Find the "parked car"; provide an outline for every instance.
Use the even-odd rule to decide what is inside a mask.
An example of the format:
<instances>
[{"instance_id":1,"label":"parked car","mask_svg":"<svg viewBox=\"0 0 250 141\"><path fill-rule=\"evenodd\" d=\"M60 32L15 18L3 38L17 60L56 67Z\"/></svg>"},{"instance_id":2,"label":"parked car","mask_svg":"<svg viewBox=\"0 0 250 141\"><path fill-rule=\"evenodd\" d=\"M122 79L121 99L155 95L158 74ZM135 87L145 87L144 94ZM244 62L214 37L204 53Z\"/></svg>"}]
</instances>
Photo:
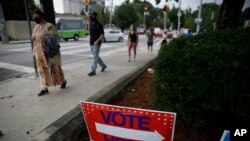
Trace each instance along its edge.
<instances>
[{"instance_id":1,"label":"parked car","mask_svg":"<svg viewBox=\"0 0 250 141\"><path fill-rule=\"evenodd\" d=\"M146 34L146 30L143 28L138 28L137 31L138 34Z\"/></svg>"},{"instance_id":2,"label":"parked car","mask_svg":"<svg viewBox=\"0 0 250 141\"><path fill-rule=\"evenodd\" d=\"M123 34L120 30L114 29L105 29L104 31L105 33L104 38L104 42L109 41L115 41L122 42L124 38L124 32Z\"/></svg>"}]
</instances>

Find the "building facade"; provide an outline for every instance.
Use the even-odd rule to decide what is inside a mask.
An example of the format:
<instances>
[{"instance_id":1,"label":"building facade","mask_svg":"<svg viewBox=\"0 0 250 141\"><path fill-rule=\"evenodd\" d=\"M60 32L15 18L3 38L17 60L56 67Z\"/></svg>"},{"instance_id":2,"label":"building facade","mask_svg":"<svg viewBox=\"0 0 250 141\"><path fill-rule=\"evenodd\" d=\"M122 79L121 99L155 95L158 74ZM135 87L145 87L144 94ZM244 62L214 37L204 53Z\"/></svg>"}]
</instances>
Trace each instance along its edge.
<instances>
[{"instance_id":1,"label":"building facade","mask_svg":"<svg viewBox=\"0 0 250 141\"><path fill-rule=\"evenodd\" d=\"M63 0L64 9L64 13L75 14L79 15L83 12L84 12L86 16L88 14L86 13L88 10L90 8L95 5L100 5L105 6L105 0L90 0L90 3L89 4L85 4L84 1L85 0Z\"/></svg>"},{"instance_id":2,"label":"building facade","mask_svg":"<svg viewBox=\"0 0 250 141\"><path fill-rule=\"evenodd\" d=\"M83 1L81 0L63 0L64 13L75 14L80 15L83 10L84 6L83 5Z\"/></svg>"}]
</instances>

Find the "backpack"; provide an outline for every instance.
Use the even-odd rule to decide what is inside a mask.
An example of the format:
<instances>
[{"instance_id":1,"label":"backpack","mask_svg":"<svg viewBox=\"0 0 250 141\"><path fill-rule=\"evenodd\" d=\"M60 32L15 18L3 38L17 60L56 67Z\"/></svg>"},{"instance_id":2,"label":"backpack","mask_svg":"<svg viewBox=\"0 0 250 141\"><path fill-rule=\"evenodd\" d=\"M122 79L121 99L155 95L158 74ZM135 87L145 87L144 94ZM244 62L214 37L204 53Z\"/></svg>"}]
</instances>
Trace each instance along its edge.
<instances>
[{"instance_id":1,"label":"backpack","mask_svg":"<svg viewBox=\"0 0 250 141\"><path fill-rule=\"evenodd\" d=\"M44 51L45 55L51 58L55 56L59 51L60 47L59 40L60 40L57 34L46 34L44 38Z\"/></svg>"}]
</instances>

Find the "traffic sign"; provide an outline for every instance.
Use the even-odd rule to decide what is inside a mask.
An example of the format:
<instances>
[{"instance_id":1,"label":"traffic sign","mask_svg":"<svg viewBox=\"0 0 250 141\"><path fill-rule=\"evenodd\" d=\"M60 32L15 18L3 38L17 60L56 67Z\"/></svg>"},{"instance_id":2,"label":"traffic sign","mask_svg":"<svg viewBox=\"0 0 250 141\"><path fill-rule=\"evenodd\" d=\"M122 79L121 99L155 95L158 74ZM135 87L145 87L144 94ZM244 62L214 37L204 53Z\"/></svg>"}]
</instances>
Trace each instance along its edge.
<instances>
[{"instance_id":1,"label":"traffic sign","mask_svg":"<svg viewBox=\"0 0 250 141\"><path fill-rule=\"evenodd\" d=\"M117 106L82 101L81 106L84 117L88 130L91 141L173 141L174 131L175 125L176 113L166 112L133 108Z\"/></svg>"},{"instance_id":2,"label":"traffic sign","mask_svg":"<svg viewBox=\"0 0 250 141\"><path fill-rule=\"evenodd\" d=\"M195 21L196 24L201 24L202 23L202 19L200 18L196 18Z\"/></svg>"}]
</instances>

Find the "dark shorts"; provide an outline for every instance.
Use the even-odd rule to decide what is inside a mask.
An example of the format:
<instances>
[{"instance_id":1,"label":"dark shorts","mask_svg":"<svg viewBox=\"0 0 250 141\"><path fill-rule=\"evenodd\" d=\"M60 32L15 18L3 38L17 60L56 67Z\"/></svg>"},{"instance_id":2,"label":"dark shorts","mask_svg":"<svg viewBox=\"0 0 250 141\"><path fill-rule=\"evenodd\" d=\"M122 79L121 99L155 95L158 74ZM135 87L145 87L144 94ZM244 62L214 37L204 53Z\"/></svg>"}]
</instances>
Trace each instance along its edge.
<instances>
[{"instance_id":1,"label":"dark shorts","mask_svg":"<svg viewBox=\"0 0 250 141\"><path fill-rule=\"evenodd\" d=\"M148 46L153 46L153 41L148 41Z\"/></svg>"}]
</instances>

